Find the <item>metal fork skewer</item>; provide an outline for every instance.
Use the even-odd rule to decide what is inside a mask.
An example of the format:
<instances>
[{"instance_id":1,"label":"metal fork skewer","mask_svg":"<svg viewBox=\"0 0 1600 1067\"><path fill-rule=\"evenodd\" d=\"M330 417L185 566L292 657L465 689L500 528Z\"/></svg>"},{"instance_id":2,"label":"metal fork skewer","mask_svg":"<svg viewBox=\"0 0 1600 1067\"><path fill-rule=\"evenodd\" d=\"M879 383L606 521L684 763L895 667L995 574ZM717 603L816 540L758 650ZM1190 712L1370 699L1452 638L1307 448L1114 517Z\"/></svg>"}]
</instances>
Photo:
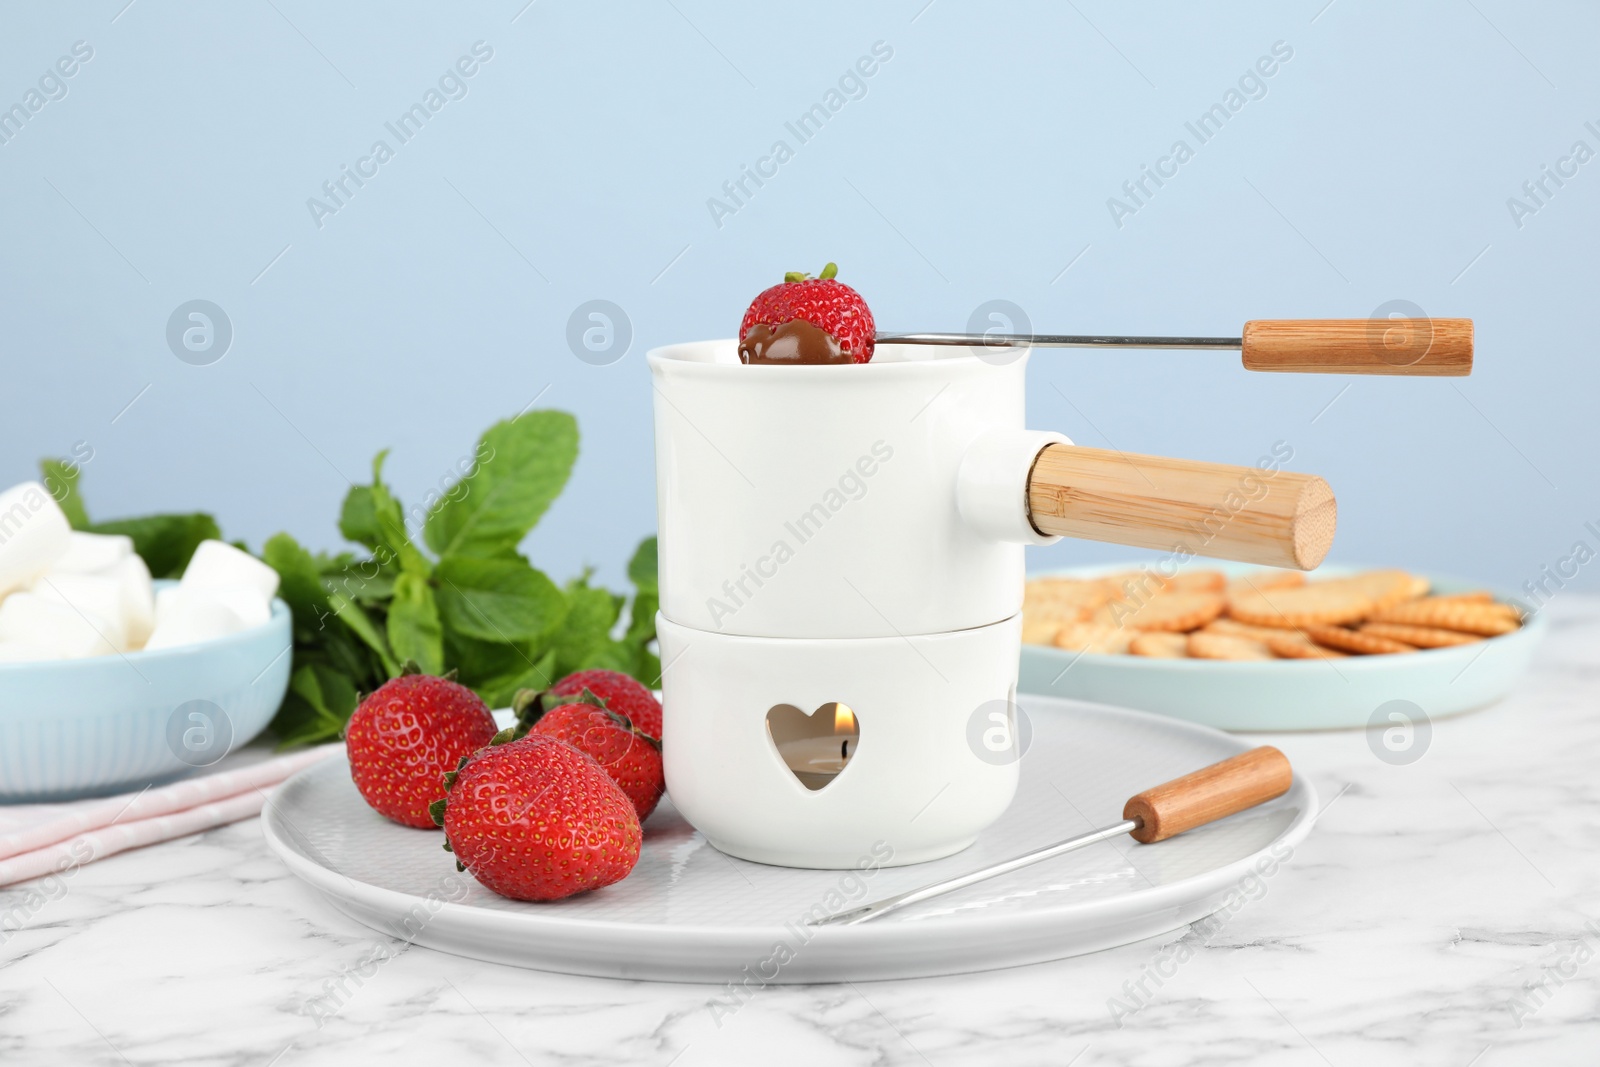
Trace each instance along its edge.
<instances>
[{"instance_id":1,"label":"metal fork skewer","mask_svg":"<svg viewBox=\"0 0 1600 1067\"><path fill-rule=\"evenodd\" d=\"M1098 348L1159 348L1213 350L1240 350L1243 346L1243 337L1168 337L1105 335L1006 334L926 333L883 334L876 335L875 342L881 344L917 344L951 346L1003 347Z\"/></svg>"},{"instance_id":2,"label":"metal fork skewer","mask_svg":"<svg viewBox=\"0 0 1600 1067\"><path fill-rule=\"evenodd\" d=\"M1143 823L1138 819L1130 819L1038 849L979 870L930 884L815 921L809 925L852 925L867 921L887 913L967 886L983 880L1001 875L1139 829Z\"/></svg>"}]
</instances>

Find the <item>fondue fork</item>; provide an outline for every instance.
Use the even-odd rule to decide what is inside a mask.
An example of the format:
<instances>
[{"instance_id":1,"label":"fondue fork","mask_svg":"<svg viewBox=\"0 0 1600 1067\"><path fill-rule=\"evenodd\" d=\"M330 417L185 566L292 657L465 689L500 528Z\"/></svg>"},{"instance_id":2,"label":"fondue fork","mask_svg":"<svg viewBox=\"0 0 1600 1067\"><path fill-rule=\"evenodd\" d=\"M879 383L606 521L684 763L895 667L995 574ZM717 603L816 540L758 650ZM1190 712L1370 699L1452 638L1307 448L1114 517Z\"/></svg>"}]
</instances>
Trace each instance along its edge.
<instances>
[{"instance_id":1,"label":"fondue fork","mask_svg":"<svg viewBox=\"0 0 1600 1067\"><path fill-rule=\"evenodd\" d=\"M1127 833L1143 845L1157 842L1266 802L1286 793L1292 781L1292 770L1285 756L1273 746L1260 746L1135 795L1127 801L1120 822L1024 854L972 872L891 896L815 921L808 925L856 925L928 899Z\"/></svg>"},{"instance_id":2,"label":"fondue fork","mask_svg":"<svg viewBox=\"0 0 1600 1067\"><path fill-rule=\"evenodd\" d=\"M1200 350L1240 350L1244 367L1253 371L1420 376L1468 376L1472 370L1474 336L1472 319L1451 318L1378 318L1345 320L1256 320L1245 323L1241 337L1170 337L1099 335L929 333L877 334L875 343L1000 348L1025 347L1064 348L1162 348Z\"/></svg>"}]
</instances>

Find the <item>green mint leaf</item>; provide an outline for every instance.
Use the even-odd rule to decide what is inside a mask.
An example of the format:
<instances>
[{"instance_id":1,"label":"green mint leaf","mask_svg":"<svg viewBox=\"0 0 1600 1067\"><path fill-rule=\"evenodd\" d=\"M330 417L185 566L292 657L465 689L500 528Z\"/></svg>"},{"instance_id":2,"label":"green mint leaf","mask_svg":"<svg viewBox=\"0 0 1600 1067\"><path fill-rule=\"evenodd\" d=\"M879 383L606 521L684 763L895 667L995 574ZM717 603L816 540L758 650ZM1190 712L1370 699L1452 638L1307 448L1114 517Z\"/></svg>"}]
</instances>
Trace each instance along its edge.
<instances>
[{"instance_id":1,"label":"green mint leaf","mask_svg":"<svg viewBox=\"0 0 1600 1067\"><path fill-rule=\"evenodd\" d=\"M387 620L388 642L395 658L400 661L415 660L424 672L437 675L443 671L443 631L434 594L424 577L413 573L402 573L396 581L394 598L391 603Z\"/></svg>"},{"instance_id":2,"label":"green mint leaf","mask_svg":"<svg viewBox=\"0 0 1600 1067\"><path fill-rule=\"evenodd\" d=\"M400 672L400 666L389 647L388 642L367 613L358 603L337 592L332 592L328 595L334 616L370 649L378 657L386 677L394 677Z\"/></svg>"},{"instance_id":3,"label":"green mint leaf","mask_svg":"<svg viewBox=\"0 0 1600 1067\"><path fill-rule=\"evenodd\" d=\"M77 488L81 468L75 463L53 459L42 459L40 463L41 481L66 516L73 530L86 530L90 525L85 507Z\"/></svg>"},{"instance_id":4,"label":"green mint leaf","mask_svg":"<svg viewBox=\"0 0 1600 1067\"><path fill-rule=\"evenodd\" d=\"M341 533L347 540L361 544L375 550L381 542L381 532L378 524L371 486L352 486L347 493L342 506L338 525Z\"/></svg>"},{"instance_id":5,"label":"green mint leaf","mask_svg":"<svg viewBox=\"0 0 1600 1067\"><path fill-rule=\"evenodd\" d=\"M607 639L590 647L580 659L571 664L569 673L582 670L597 669L612 670L633 675L638 661L637 650L632 646L620 641Z\"/></svg>"},{"instance_id":6,"label":"green mint leaf","mask_svg":"<svg viewBox=\"0 0 1600 1067\"><path fill-rule=\"evenodd\" d=\"M662 666L658 657L647 648L639 648L636 653L636 665L628 672L648 688L655 690L660 688L663 675Z\"/></svg>"},{"instance_id":7,"label":"green mint leaf","mask_svg":"<svg viewBox=\"0 0 1600 1067\"><path fill-rule=\"evenodd\" d=\"M296 669L291 679L291 689L322 715L343 723L355 709L358 703L358 696L354 683L343 673L321 664L311 664Z\"/></svg>"},{"instance_id":8,"label":"green mint leaf","mask_svg":"<svg viewBox=\"0 0 1600 1067\"><path fill-rule=\"evenodd\" d=\"M339 591L337 582L329 582L322 572L323 564L286 533L279 533L267 541L261 557L279 573L281 595L294 615L296 642L304 646L319 647L334 656L343 651L329 632L330 626L337 630L341 624L367 646L378 659L385 678L397 674L398 667L382 634L360 606ZM344 655L344 667L365 681L370 672L354 670L359 661Z\"/></svg>"},{"instance_id":9,"label":"green mint leaf","mask_svg":"<svg viewBox=\"0 0 1600 1067\"><path fill-rule=\"evenodd\" d=\"M263 548L261 558L279 574L279 595L291 609L297 641L314 642L316 633L324 627L331 618L333 611L316 559L288 534L281 532L269 538Z\"/></svg>"},{"instance_id":10,"label":"green mint leaf","mask_svg":"<svg viewBox=\"0 0 1600 1067\"><path fill-rule=\"evenodd\" d=\"M627 571L629 579L640 593L658 594L659 590L658 577L658 559L657 536L650 536L640 543L628 565Z\"/></svg>"},{"instance_id":11,"label":"green mint leaf","mask_svg":"<svg viewBox=\"0 0 1600 1067\"><path fill-rule=\"evenodd\" d=\"M519 545L565 486L578 453L578 432L575 418L560 411L535 411L496 424L485 433L478 444L473 468L429 515L425 528L425 543L439 555L491 556Z\"/></svg>"},{"instance_id":12,"label":"green mint leaf","mask_svg":"<svg viewBox=\"0 0 1600 1067\"><path fill-rule=\"evenodd\" d=\"M376 550L383 541L383 534L378 519L373 487L382 483L381 471L390 450L384 449L376 455L373 462L373 485L351 487L342 504L339 525L340 532L348 540Z\"/></svg>"},{"instance_id":13,"label":"green mint leaf","mask_svg":"<svg viewBox=\"0 0 1600 1067\"><path fill-rule=\"evenodd\" d=\"M591 587L581 578L568 583L565 591L568 609L553 645L557 658L558 677L576 670L593 648L607 641L619 617L623 599L603 588Z\"/></svg>"},{"instance_id":14,"label":"green mint leaf","mask_svg":"<svg viewBox=\"0 0 1600 1067\"><path fill-rule=\"evenodd\" d=\"M538 655L524 645L482 641L467 637L447 627L445 631L445 659L459 670L462 683L477 690L485 680L515 675L525 671L537 661Z\"/></svg>"},{"instance_id":15,"label":"green mint leaf","mask_svg":"<svg viewBox=\"0 0 1600 1067\"><path fill-rule=\"evenodd\" d=\"M342 595L347 599L370 606L383 606L393 595L394 581L399 572L397 567L387 571L381 568L374 558L360 562L333 575L324 574L324 582L331 592Z\"/></svg>"},{"instance_id":16,"label":"green mint leaf","mask_svg":"<svg viewBox=\"0 0 1600 1067\"><path fill-rule=\"evenodd\" d=\"M375 557L357 557L354 553L345 552L334 556L319 553L314 557L325 585L331 593L339 593L348 599L371 605L381 605L393 596L393 582L400 569L392 559L387 567Z\"/></svg>"},{"instance_id":17,"label":"green mint leaf","mask_svg":"<svg viewBox=\"0 0 1600 1067\"><path fill-rule=\"evenodd\" d=\"M335 740L358 703L356 687L348 676L322 663L297 666L291 678L290 691L270 727L278 736L280 749Z\"/></svg>"},{"instance_id":18,"label":"green mint leaf","mask_svg":"<svg viewBox=\"0 0 1600 1067\"><path fill-rule=\"evenodd\" d=\"M334 554L318 551L311 553L319 572L324 575L336 575L358 562L358 557L353 552L345 551Z\"/></svg>"},{"instance_id":19,"label":"green mint leaf","mask_svg":"<svg viewBox=\"0 0 1600 1067\"><path fill-rule=\"evenodd\" d=\"M86 530L94 533L127 535L133 539L135 551L144 559L154 578L179 578L200 542L209 539L221 540L221 532L215 520L207 513L164 514L89 524Z\"/></svg>"},{"instance_id":20,"label":"green mint leaf","mask_svg":"<svg viewBox=\"0 0 1600 1067\"><path fill-rule=\"evenodd\" d=\"M292 691L286 695L283 703L271 722L270 729L276 736L280 750L328 742L338 739L343 724L324 715Z\"/></svg>"},{"instance_id":21,"label":"green mint leaf","mask_svg":"<svg viewBox=\"0 0 1600 1067\"><path fill-rule=\"evenodd\" d=\"M447 554L440 562L436 571L438 603L441 617L449 630L478 640L505 643L540 639L560 624L567 607L561 591L543 574L520 557L484 559Z\"/></svg>"},{"instance_id":22,"label":"green mint leaf","mask_svg":"<svg viewBox=\"0 0 1600 1067\"><path fill-rule=\"evenodd\" d=\"M362 587L376 582L380 574L388 578L400 570L428 577L432 565L414 545L406 525L403 507L381 478L383 467L389 453L387 449L378 453L373 460L372 483L366 486L352 486L344 499L339 520L340 533L347 539L364 545L373 550L373 561L344 569L344 573L329 575L347 586L344 591L350 599L380 600L392 594L392 588L387 582L369 591Z\"/></svg>"},{"instance_id":23,"label":"green mint leaf","mask_svg":"<svg viewBox=\"0 0 1600 1067\"><path fill-rule=\"evenodd\" d=\"M646 646L656 638L655 617L659 607L658 559L657 538L653 536L642 541L628 565L629 580L634 584L636 591L629 606L629 622L622 641L632 650L635 666L623 669L639 678L640 670L650 670L649 664L640 657L649 656L650 662L655 659L647 653ZM653 684L652 679L640 677L647 684Z\"/></svg>"},{"instance_id":24,"label":"green mint leaf","mask_svg":"<svg viewBox=\"0 0 1600 1067\"><path fill-rule=\"evenodd\" d=\"M373 483L368 489L376 531L375 559L384 567L396 561L402 573L415 575L425 578L431 574L432 565L414 544L405 523L404 511L398 499L394 497L381 477L382 466L387 455L385 450L375 457L373 468Z\"/></svg>"},{"instance_id":25,"label":"green mint leaf","mask_svg":"<svg viewBox=\"0 0 1600 1067\"><path fill-rule=\"evenodd\" d=\"M641 648L656 638L656 614L659 608L659 600L657 594L640 592L634 597L629 609L629 623L623 641Z\"/></svg>"},{"instance_id":26,"label":"green mint leaf","mask_svg":"<svg viewBox=\"0 0 1600 1067\"><path fill-rule=\"evenodd\" d=\"M336 625L331 614L316 630L301 634L297 626L294 660L296 667L314 663L330 667L350 677L360 691L369 692L375 689L391 676L378 656L355 637L346 626Z\"/></svg>"},{"instance_id":27,"label":"green mint leaf","mask_svg":"<svg viewBox=\"0 0 1600 1067\"><path fill-rule=\"evenodd\" d=\"M522 670L484 679L478 684L472 686L489 706L497 708L510 706L519 690L532 689L543 690L548 688L558 676L554 673L555 659L553 652L544 654L531 664L525 664Z\"/></svg>"}]
</instances>

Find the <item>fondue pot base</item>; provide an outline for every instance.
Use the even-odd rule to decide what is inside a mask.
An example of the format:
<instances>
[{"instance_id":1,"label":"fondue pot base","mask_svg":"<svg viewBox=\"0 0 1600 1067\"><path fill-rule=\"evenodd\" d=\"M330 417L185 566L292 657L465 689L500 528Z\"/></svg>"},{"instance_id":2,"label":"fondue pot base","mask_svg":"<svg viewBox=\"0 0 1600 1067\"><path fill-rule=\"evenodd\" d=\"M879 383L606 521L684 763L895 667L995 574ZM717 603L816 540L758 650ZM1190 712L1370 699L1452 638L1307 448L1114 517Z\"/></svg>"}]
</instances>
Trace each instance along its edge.
<instances>
[{"instance_id":1,"label":"fondue pot base","mask_svg":"<svg viewBox=\"0 0 1600 1067\"><path fill-rule=\"evenodd\" d=\"M676 808L719 850L740 858L779 866L844 869L905 865L945 857L965 848L1006 810L1017 789L1019 745L1014 701L1021 617L955 632L876 638L764 638L722 634L686 627L657 615L662 663L666 786Z\"/></svg>"}]
</instances>

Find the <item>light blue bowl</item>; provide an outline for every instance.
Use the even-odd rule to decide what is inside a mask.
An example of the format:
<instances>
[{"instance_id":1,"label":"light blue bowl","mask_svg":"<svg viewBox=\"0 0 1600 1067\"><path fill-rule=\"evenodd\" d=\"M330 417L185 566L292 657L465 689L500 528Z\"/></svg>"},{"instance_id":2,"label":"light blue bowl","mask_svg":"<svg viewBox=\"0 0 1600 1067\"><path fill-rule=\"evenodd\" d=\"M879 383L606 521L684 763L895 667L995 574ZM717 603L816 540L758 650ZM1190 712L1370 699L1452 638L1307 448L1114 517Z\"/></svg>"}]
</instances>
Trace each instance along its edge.
<instances>
[{"instance_id":1,"label":"light blue bowl","mask_svg":"<svg viewBox=\"0 0 1600 1067\"><path fill-rule=\"evenodd\" d=\"M261 733L278 709L287 690L291 668L291 614L286 604L275 598L267 623L223 638L190 646L74 660L0 664L0 802L63 800L135 790L208 766Z\"/></svg>"},{"instance_id":2,"label":"light blue bowl","mask_svg":"<svg viewBox=\"0 0 1600 1067\"><path fill-rule=\"evenodd\" d=\"M1033 645L1022 646L1019 691L1125 706L1232 731L1283 731L1358 728L1389 724L1386 709L1399 700L1415 707L1405 715L1433 720L1481 708L1505 697L1525 672L1548 622L1536 613L1516 632L1467 645L1396 655L1356 656L1335 660L1216 661L1083 653ZM1029 575L1089 577L1135 569L1135 563ZM1448 593L1484 588L1483 584L1430 575L1434 591ZM1232 575L1258 568L1206 560L1193 562L1187 569L1219 569ZM1327 565L1310 576L1314 579L1373 569Z\"/></svg>"}]
</instances>

